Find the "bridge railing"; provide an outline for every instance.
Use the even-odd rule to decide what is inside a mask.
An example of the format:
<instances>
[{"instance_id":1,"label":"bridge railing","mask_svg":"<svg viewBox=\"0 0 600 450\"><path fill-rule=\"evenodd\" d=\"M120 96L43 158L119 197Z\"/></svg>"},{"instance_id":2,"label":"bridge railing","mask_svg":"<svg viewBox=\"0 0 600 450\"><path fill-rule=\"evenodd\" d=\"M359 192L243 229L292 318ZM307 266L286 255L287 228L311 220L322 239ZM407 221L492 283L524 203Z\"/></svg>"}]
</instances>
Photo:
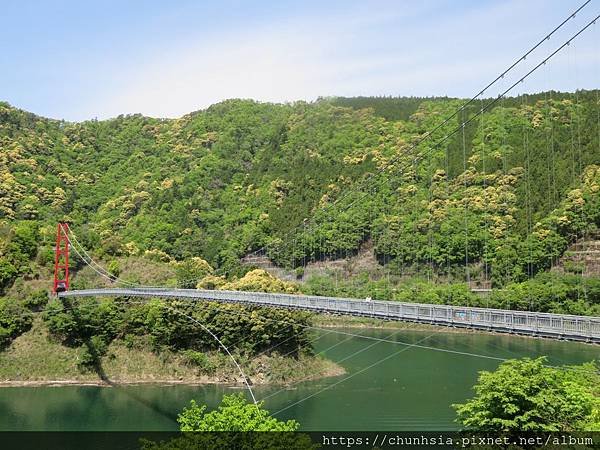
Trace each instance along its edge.
<instances>
[{"instance_id":1,"label":"bridge railing","mask_svg":"<svg viewBox=\"0 0 600 450\"><path fill-rule=\"evenodd\" d=\"M214 301L301 309L312 311L347 315L375 317L390 320L402 320L450 326L483 329L493 331L525 334L600 343L600 317L594 317L508 310L460 306L440 305L401 302L313 296L236 291L153 288L118 289L95 289L60 292L59 297L96 296L113 296L182 299L201 299Z\"/></svg>"}]
</instances>

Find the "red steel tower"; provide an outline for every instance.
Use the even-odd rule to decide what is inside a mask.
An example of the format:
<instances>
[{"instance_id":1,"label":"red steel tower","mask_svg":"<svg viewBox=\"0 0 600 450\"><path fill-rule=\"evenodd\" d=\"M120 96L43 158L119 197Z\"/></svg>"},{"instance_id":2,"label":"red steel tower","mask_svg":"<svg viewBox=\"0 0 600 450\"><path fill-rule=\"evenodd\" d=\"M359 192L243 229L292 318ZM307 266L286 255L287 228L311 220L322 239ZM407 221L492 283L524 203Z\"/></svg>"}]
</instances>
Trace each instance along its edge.
<instances>
[{"instance_id":1,"label":"red steel tower","mask_svg":"<svg viewBox=\"0 0 600 450\"><path fill-rule=\"evenodd\" d=\"M68 232L69 228L68 223L64 222L58 223L56 240L54 274L54 280L53 291L55 294L69 289L69 243Z\"/></svg>"}]
</instances>

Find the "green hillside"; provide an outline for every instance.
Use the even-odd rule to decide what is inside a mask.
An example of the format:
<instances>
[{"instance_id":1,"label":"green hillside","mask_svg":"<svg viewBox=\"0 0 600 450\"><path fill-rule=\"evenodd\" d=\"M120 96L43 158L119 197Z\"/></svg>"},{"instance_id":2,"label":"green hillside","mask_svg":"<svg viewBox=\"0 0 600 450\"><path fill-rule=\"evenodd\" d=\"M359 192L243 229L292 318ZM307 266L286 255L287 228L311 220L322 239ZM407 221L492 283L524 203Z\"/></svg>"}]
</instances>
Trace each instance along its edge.
<instances>
[{"instance_id":1,"label":"green hillside","mask_svg":"<svg viewBox=\"0 0 600 450\"><path fill-rule=\"evenodd\" d=\"M18 280L48 276L56 221L68 218L84 246L103 262L129 257L184 261L196 256L207 260L220 276L239 277L249 270L239 259L266 245L273 263L291 270L310 262L325 262L356 255L361 248L370 247L388 277L383 281L374 271L335 285L339 292L364 296L375 285L380 298L418 297L449 283L464 283L467 276L478 285L512 289L520 283L564 284L559 307L537 304L539 309L556 310L575 298L580 303L579 312L599 312L595 278L581 278L581 271L562 276L549 272L572 242L596 231L600 222L600 107L597 90L572 93L551 92L500 100L488 111L445 140L460 123L474 117L487 101L474 103L417 147L413 145L465 101L445 98L325 98L312 103L274 104L232 99L176 119L157 119L136 115L74 123L46 119L0 102L0 288L6 292ZM326 276L305 283L304 292L332 293ZM426 287L416 283L423 279L434 281ZM531 307L515 300L510 307ZM447 296L450 301L461 302L465 298ZM466 291L467 301L477 301ZM298 227L305 232L289 234Z\"/></svg>"}]
</instances>

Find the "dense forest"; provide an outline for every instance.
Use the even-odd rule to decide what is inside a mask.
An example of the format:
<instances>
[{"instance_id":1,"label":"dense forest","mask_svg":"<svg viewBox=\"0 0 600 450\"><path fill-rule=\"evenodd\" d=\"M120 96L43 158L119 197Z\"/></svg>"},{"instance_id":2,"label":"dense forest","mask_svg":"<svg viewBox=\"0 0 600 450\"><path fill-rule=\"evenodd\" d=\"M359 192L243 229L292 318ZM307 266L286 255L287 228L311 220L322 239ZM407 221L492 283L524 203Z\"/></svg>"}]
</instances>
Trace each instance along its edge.
<instances>
[{"instance_id":1,"label":"dense forest","mask_svg":"<svg viewBox=\"0 0 600 450\"><path fill-rule=\"evenodd\" d=\"M558 265L569 245L595 234L600 223L600 107L598 90L571 93L548 92L498 100L488 109L489 100L475 101L449 121L444 122L465 100L444 98L323 98L311 103L274 104L243 100L228 100L177 119L159 119L135 115L76 123L46 119L0 102L0 290L17 296L23 280L47 277L51 266L56 221L68 220L84 247L125 279L138 283L141 274L119 268L124 258L143 258L178 267L184 273L192 258L202 258L211 266L197 278L210 275L203 288L234 282L254 267L242 261L253 252L298 278L301 292L369 296L406 300L495 305L600 315L600 282L577 265ZM341 278L326 263L355 257L368 248L377 265ZM483 300L470 292L470 287L499 288ZM308 266L321 264L325 269L310 278ZM82 264L73 261L75 272Z\"/></svg>"}]
</instances>

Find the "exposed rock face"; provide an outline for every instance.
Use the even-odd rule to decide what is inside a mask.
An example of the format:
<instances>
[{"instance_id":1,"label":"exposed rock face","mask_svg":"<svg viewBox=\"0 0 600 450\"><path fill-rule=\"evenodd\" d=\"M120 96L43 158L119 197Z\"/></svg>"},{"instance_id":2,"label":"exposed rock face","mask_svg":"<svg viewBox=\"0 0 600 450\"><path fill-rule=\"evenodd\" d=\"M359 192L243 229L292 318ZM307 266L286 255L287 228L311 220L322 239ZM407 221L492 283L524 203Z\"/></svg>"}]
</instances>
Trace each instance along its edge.
<instances>
[{"instance_id":1,"label":"exposed rock face","mask_svg":"<svg viewBox=\"0 0 600 450\"><path fill-rule=\"evenodd\" d=\"M570 246L559 261L554 270L561 272L581 274L584 276L600 276L600 233L597 232L584 237Z\"/></svg>"}]
</instances>

